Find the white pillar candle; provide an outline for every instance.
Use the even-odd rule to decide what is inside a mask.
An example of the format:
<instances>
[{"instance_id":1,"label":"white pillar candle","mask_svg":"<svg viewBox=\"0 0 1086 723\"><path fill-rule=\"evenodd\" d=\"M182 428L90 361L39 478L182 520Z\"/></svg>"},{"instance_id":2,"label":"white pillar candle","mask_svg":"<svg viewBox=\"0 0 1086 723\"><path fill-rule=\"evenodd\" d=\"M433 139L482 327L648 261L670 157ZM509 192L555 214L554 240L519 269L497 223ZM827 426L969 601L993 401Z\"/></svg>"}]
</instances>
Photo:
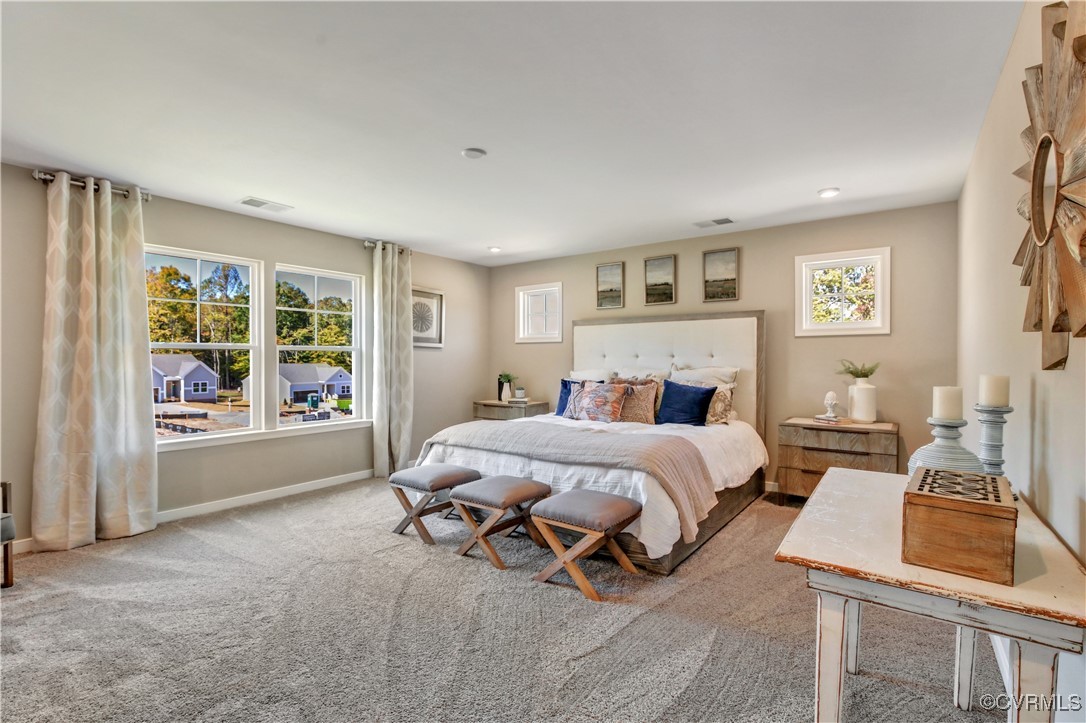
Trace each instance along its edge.
<instances>
[{"instance_id":1,"label":"white pillar candle","mask_svg":"<svg viewBox=\"0 0 1086 723\"><path fill-rule=\"evenodd\" d=\"M983 406L996 407L1008 407L1010 399L1010 380L1008 376L986 375L981 375L979 389L979 404Z\"/></svg>"},{"instance_id":2,"label":"white pillar candle","mask_svg":"<svg viewBox=\"0 0 1086 723\"><path fill-rule=\"evenodd\" d=\"M963 396L961 387L933 387L933 418L940 419L963 419Z\"/></svg>"}]
</instances>

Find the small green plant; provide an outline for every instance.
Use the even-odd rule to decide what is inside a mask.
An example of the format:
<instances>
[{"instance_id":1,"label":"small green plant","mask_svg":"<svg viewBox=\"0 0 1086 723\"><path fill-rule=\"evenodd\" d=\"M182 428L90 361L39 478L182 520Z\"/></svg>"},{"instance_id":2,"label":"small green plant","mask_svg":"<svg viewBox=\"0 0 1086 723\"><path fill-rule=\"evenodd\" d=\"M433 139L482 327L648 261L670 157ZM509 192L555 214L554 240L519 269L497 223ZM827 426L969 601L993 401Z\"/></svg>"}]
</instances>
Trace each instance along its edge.
<instances>
[{"instance_id":1,"label":"small green plant","mask_svg":"<svg viewBox=\"0 0 1086 723\"><path fill-rule=\"evenodd\" d=\"M518 378L511 373L507 372L501 372L498 376L499 382L512 384Z\"/></svg>"},{"instance_id":2,"label":"small green plant","mask_svg":"<svg viewBox=\"0 0 1086 723\"><path fill-rule=\"evenodd\" d=\"M865 364L858 365L846 359L840 359L841 369L835 373L842 374L851 376L856 379L863 378L870 378L876 371L880 365L879 361L869 366Z\"/></svg>"}]
</instances>

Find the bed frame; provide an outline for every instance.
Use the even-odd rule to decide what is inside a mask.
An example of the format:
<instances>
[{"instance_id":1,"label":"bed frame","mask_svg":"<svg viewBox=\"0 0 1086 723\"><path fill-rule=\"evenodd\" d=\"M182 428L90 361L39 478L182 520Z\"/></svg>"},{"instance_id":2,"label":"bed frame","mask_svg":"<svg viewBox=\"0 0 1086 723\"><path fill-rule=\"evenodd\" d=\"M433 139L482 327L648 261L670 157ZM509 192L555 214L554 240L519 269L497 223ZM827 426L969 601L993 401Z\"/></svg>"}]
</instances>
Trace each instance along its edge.
<instances>
[{"instance_id":1,"label":"bed frame","mask_svg":"<svg viewBox=\"0 0 1086 723\"><path fill-rule=\"evenodd\" d=\"M710 313L577 321L573 322L574 369L637 367L670 368L673 362L681 366L734 366L740 369L733 397L739 417L753 426L765 441L764 348L764 310ZM742 486L717 492L717 503L699 525L696 539L689 543L680 541L664 557L650 558L639 541L630 533L620 533L615 539L634 563L647 571L667 575L764 492L764 470L759 469Z\"/></svg>"}]
</instances>

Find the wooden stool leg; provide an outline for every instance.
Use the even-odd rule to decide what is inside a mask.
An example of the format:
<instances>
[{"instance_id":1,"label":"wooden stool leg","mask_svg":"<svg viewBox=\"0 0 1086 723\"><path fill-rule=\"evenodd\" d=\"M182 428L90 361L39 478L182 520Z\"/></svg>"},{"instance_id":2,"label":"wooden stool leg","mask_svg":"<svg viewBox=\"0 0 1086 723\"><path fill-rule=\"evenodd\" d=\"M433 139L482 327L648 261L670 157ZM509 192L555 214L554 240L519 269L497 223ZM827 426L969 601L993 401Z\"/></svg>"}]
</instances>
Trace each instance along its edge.
<instances>
[{"instance_id":1,"label":"wooden stool leg","mask_svg":"<svg viewBox=\"0 0 1086 723\"><path fill-rule=\"evenodd\" d=\"M640 574L640 571L635 567L626 554L612 537L608 536L606 539L606 544L612 555L624 570L633 574Z\"/></svg>"},{"instance_id":2,"label":"wooden stool leg","mask_svg":"<svg viewBox=\"0 0 1086 723\"><path fill-rule=\"evenodd\" d=\"M539 531L546 540L558 558L556 562L535 577L535 581L544 582L556 573L559 566L564 567L584 596L595 602L602 602L601 597L575 562L580 556L586 556L603 544L606 538L603 534L596 537L587 535L567 550L546 522L536 517L535 522Z\"/></svg>"},{"instance_id":3,"label":"wooden stool leg","mask_svg":"<svg viewBox=\"0 0 1086 723\"><path fill-rule=\"evenodd\" d=\"M479 526L471 512L466 506L459 502L453 500L453 504L457 512L468 528L471 536L457 549L456 554L463 556L477 543L478 539L476 533L479 528Z\"/></svg>"},{"instance_id":4,"label":"wooden stool leg","mask_svg":"<svg viewBox=\"0 0 1086 723\"><path fill-rule=\"evenodd\" d=\"M13 542L8 542L3 544L3 581L0 587L12 587L14 582L13 569L14 565L13 560Z\"/></svg>"},{"instance_id":5,"label":"wooden stool leg","mask_svg":"<svg viewBox=\"0 0 1086 723\"><path fill-rule=\"evenodd\" d=\"M392 489L403 508L407 513L405 517L392 531L396 534L401 534L409 524L413 524L421 539L427 544L432 545L436 544L421 519L420 514L435 497L435 493L425 494L416 504L412 505L409 499L401 488L393 486Z\"/></svg>"}]
</instances>

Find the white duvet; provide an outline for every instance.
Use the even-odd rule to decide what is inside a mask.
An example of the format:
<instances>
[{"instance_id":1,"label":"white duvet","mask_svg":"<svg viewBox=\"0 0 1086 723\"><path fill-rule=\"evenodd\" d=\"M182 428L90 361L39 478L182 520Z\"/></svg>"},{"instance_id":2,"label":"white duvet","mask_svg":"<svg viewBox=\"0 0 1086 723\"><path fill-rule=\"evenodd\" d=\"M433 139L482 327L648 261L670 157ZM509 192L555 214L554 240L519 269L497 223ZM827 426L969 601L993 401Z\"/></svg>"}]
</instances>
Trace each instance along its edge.
<instances>
[{"instance_id":1,"label":"white duvet","mask_svg":"<svg viewBox=\"0 0 1086 723\"><path fill-rule=\"evenodd\" d=\"M486 475L509 475L533 479L550 484L555 492L581 487L614 493L640 501L644 507L641 518L626 529L644 545L649 556L654 558L666 555L681 537L678 513L670 498L655 478L644 472L621 469L554 463L512 455L434 444L421 463L450 463L475 469ZM566 419L552 415L540 415L508 422L514 424L531 421L548 423L576 428L593 428L616 434L648 434L681 436L693 443L700 451L710 472L715 492L742 485L758 469L768 464L768 453L762 440L750 425L741 421L701 427L674 424L650 425L635 423L608 423Z\"/></svg>"}]
</instances>

